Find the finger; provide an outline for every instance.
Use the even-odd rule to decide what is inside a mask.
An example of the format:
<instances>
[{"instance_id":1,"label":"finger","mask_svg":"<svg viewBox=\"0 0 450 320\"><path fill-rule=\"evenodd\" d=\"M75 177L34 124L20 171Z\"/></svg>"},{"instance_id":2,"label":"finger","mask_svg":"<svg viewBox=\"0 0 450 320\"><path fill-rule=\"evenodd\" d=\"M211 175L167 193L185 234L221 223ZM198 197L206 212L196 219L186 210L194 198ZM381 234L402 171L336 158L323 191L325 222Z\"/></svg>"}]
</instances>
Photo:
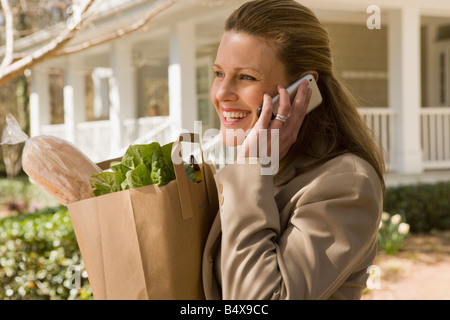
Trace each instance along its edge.
<instances>
[{"instance_id":1,"label":"finger","mask_svg":"<svg viewBox=\"0 0 450 320\"><path fill-rule=\"evenodd\" d=\"M308 109L309 100L311 99L311 93L308 94L309 90L308 85L309 85L307 79L301 82L294 99L292 106L291 115L287 120L283 127L283 133L289 136L289 138L297 137L297 136L306 114L306 110Z\"/></svg>"},{"instance_id":2,"label":"finger","mask_svg":"<svg viewBox=\"0 0 450 320\"><path fill-rule=\"evenodd\" d=\"M308 80L303 80L298 90L293 103L293 114L294 112L297 118L301 118L305 116L306 114L309 103L311 96L312 91L309 87L309 83Z\"/></svg>"},{"instance_id":3,"label":"finger","mask_svg":"<svg viewBox=\"0 0 450 320\"><path fill-rule=\"evenodd\" d=\"M290 118L285 125L296 134L297 134L300 129L301 125L306 114L311 97L312 93L312 89L309 88L308 80L304 80L301 84L292 105L292 113Z\"/></svg>"},{"instance_id":4,"label":"finger","mask_svg":"<svg viewBox=\"0 0 450 320\"><path fill-rule=\"evenodd\" d=\"M270 124L272 115L272 111L273 107L272 103L272 99L269 94L264 94L262 109L259 119L257 122L258 127L261 128L268 128Z\"/></svg>"},{"instance_id":5,"label":"finger","mask_svg":"<svg viewBox=\"0 0 450 320\"><path fill-rule=\"evenodd\" d=\"M286 117L290 117L289 116L291 112L291 105L290 98L289 94L285 88L281 86L278 86L277 89L278 89L279 97L279 106L277 112L276 110L276 114L281 115ZM278 119L274 119L271 124L271 128L275 129L279 129L284 125L283 121Z\"/></svg>"}]
</instances>

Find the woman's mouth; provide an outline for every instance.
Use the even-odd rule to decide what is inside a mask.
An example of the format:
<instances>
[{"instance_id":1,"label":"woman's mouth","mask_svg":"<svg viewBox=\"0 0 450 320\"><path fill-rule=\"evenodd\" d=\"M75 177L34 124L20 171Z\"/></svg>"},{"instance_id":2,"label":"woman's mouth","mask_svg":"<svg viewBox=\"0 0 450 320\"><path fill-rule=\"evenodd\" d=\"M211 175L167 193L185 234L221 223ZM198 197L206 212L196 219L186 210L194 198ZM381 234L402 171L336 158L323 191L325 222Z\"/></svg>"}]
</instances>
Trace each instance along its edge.
<instances>
[{"instance_id":1,"label":"woman's mouth","mask_svg":"<svg viewBox=\"0 0 450 320\"><path fill-rule=\"evenodd\" d=\"M231 124L237 123L238 122L247 117L250 113L251 112L247 112L229 111L223 111L223 117L226 123Z\"/></svg>"}]
</instances>

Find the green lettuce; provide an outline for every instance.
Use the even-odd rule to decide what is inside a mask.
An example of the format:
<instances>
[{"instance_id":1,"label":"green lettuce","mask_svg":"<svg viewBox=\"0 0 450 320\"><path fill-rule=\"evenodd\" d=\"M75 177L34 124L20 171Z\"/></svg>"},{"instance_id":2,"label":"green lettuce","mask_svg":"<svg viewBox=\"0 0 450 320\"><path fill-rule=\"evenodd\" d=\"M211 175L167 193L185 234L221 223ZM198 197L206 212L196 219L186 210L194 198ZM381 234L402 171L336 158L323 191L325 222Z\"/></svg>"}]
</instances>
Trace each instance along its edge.
<instances>
[{"instance_id":1,"label":"green lettuce","mask_svg":"<svg viewBox=\"0 0 450 320\"><path fill-rule=\"evenodd\" d=\"M94 190L94 196L98 196L114 192L121 191L121 184L125 177L122 172L110 172L106 171L106 172L97 173L92 176L96 180L90 180L91 185Z\"/></svg>"},{"instance_id":2,"label":"green lettuce","mask_svg":"<svg viewBox=\"0 0 450 320\"><path fill-rule=\"evenodd\" d=\"M175 179L175 175L173 167L172 161L169 162L164 155L161 148L155 150L152 157L151 170L151 178L155 184L159 186L164 185L171 181Z\"/></svg>"},{"instance_id":3,"label":"green lettuce","mask_svg":"<svg viewBox=\"0 0 450 320\"><path fill-rule=\"evenodd\" d=\"M105 194L154 184L158 186L164 185L176 179L173 165L171 157L173 142L161 146L157 141L150 144L133 145L129 146L120 162L111 162L110 167L111 171L106 171L93 175L90 181L95 196L99 196ZM190 180L195 181L195 176L191 166L185 164L185 168L187 175Z\"/></svg>"},{"instance_id":4,"label":"green lettuce","mask_svg":"<svg viewBox=\"0 0 450 320\"><path fill-rule=\"evenodd\" d=\"M144 145L133 145L129 146L122 159L122 164L126 167L130 169L134 169L138 166L142 164L146 164L146 165L150 166L152 161L152 157L155 150L159 150L162 148L158 142L153 143Z\"/></svg>"},{"instance_id":5,"label":"green lettuce","mask_svg":"<svg viewBox=\"0 0 450 320\"><path fill-rule=\"evenodd\" d=\"M151 177L151 172L149 168L146 164L142 163L144 164L139 165L134 169L130 170L126 173L126 177L125 179L121 184L122 189L125 190L131 188L135 188L144 186L154 184L154 183Z\"/></svg>"}]
</instances>

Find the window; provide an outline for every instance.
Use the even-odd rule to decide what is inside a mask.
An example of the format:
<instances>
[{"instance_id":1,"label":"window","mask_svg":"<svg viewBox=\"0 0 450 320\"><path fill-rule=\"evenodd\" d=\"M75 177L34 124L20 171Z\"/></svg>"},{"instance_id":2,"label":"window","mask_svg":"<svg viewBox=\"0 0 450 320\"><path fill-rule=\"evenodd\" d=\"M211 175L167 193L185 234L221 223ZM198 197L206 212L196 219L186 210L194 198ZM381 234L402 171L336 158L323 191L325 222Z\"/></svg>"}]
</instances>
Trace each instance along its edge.
<instances>
[{"instance_id":1,"label":"window","mask_svg":"<svg viewBox=\"0 0 450 320\"><path fill-rule=\"evenodd\" d=\"M214 76L212 65L213 65L211 57L205 57L197 60L196 77L197 89L197 104L198 120L202 121L202 127L203 131L212 128L219 128L219 120L217 115L212 104L210 96L210 90L213 82Z\"/></svg>"}]
</instances>

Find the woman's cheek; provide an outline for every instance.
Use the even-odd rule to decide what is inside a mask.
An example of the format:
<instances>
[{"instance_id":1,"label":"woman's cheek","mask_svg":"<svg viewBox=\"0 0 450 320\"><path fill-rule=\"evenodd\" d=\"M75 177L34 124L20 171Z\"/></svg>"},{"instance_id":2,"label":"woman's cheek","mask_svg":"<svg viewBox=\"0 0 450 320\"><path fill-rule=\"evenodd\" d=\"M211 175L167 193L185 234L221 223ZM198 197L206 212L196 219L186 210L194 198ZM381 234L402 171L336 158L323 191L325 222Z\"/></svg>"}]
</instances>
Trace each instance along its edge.
<instances>
[{"instance_id":1,"label":"woman's cheek","mask_svg":"<svg viewBox=\"0 0 450 320\"><path fill-rule=\"evenodd\" d=\"M216 112L219 116L220 118L219 109L219 104L216 98L216 93L215 95L216 90L214 84L210 92L210 98L214 106L214 108Z\"/></svg>"}]
</instances>

